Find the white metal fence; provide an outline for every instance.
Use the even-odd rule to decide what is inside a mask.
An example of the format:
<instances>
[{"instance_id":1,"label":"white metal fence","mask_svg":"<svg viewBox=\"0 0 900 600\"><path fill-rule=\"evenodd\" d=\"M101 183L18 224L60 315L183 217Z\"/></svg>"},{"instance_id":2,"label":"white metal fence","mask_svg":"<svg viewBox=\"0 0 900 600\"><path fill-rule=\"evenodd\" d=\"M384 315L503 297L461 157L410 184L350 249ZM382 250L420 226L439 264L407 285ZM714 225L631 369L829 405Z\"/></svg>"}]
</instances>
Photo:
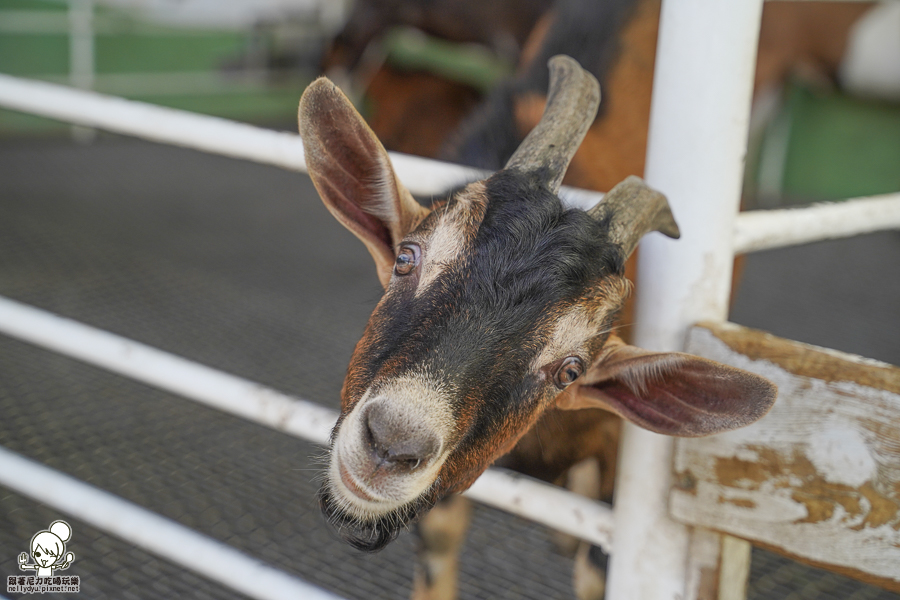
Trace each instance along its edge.
<instances>
[{"instance_id":1,"label":"white metal fence","mask_svg":"<svg viewBox=\"0 0 900 600\"><path fill-rule=\"evenodd\" d=\"M67 122L202 151L271 165L294 171L306 172L302 142L298 135L264 129L228 120L80 90L65 86L0 74L0 106ZM838 238L900 227L900 193L803 208L742 213L737 216L733 228L735 253L758 251L825 239ZM422 197L439 195L454 186L484 178L485 172L475 169L391 151L390 156L399 177L413 194ZM602 193L563 187L561 196L572 206L589 208L604 198Z\"/></svg>"},{"instance_id":2,"label":"white metal fence","mask_svg":"<svg viewBox=\"0 0 900 600\"><path fill-rule=\"evenodd\" d=\"M637 343L658 350L681 350L685 329L696 321L725 319L733 254L900 227L900 193L799 209L737 213L749 113L752 74L762 0L725 3L710 0L663 3L646 176L649 183L667 193L684 235L678 244L650 235L642 244L639 286L645 291L637 308ZM607 597L616 600L679 598L691 587L688 529L669 519L666 508L672 440L629 426L624 437L615 516L609 507L551 486L488 470L467 493L471 497L613 550L613 531L617 532ZM0 332L150 384L216 408L317 443L326 443L335 415L333 411L143 345L9 300L0 299ZM85 126L305 172L303 149L299 136L56 85L0 75L0 106ZM426 197L483 176L480 171L402 154L390 154L400 179L414 194ZM113 503L126 519L161 518L96 490L104 500L80 504L77 516L156 553L179 546L145 539L103 517ZM282 598L308 585L228 548L219 548L244 569L263 569L274 583L268 592L257 590L254 597ZM602 194L564 188L563 197L570 204L587 208L602 198ZM170 523L157 529L199 544L216 543ZM0 471L8 473L24 459L2 450ZM35 498L20 477L3 477L3 485ZM82 485L48 469L41 474L59 485ZM226 572L211 572L202 574L239 590ZM41 497L41 501L54 506L55 499ZM60 511L77 510L60 504Z\"/></svg>"}]
</instances>

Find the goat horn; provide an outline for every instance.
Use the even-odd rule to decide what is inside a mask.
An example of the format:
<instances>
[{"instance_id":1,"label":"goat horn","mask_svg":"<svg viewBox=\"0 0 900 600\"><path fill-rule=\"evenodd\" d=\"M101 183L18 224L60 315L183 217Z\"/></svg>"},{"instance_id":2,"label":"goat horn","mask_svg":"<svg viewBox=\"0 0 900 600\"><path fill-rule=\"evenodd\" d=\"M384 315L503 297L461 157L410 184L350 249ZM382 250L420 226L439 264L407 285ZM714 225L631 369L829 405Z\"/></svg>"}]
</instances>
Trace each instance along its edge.
<instances>
[{"instance_id":1,"label":"goat horn","mask_svg":"<svg viewBox=\"0 0 900 600\"><path fill-rule=\"evenodd\" d=\"M594 76L587 72L572 57L558 54L549 60L550 79L547 103L541 120L523 141L508 162L505 168L540 174L546 173L545 185L553 192L557 193L570 161L581 143L596 114L600 98L599 84Z\"/></svg>"},{"instance_id":2,"label":"goat horn","mask_svg":"<svg viewBox=\"0 0 900 600\"><path fill-rule=\"evenodd\" d=\"M599 221L608 221L610 240L621 246L626 257L630 256L642 236L651 231L658 231L671 238L678 239L680 234L667 200L663 194L651 188L639 177L629 176L607 193L603 200L589 210L588 214Z\"/></svg>"}]
</instances>

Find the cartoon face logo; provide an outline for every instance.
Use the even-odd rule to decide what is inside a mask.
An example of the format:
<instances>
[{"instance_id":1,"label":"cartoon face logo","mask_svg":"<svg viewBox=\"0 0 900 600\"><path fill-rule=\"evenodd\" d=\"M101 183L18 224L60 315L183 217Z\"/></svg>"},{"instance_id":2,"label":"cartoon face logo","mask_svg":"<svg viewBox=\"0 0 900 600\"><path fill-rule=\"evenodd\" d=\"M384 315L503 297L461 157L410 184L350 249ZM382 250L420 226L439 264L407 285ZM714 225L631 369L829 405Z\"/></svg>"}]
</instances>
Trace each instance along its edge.
<instances>
[{"instance_id":1,"label":"cartoon face logo","mask_svg":"<svg viewBox=\"0 0 900 600\"><path fill-rule=\"evenodd\" d=\"M35 570L38 577L51 577L54 571L67 569L74 559L74 554L71 552L65 553L65 544L71 537L71 527L64 521L59 520L52 523L47 530L40 531L34 535L31 541L31 555L35 564L28 564L28 558L25 553L21 553L18 560L20 570Z\"/></svg>"}]
</instances>

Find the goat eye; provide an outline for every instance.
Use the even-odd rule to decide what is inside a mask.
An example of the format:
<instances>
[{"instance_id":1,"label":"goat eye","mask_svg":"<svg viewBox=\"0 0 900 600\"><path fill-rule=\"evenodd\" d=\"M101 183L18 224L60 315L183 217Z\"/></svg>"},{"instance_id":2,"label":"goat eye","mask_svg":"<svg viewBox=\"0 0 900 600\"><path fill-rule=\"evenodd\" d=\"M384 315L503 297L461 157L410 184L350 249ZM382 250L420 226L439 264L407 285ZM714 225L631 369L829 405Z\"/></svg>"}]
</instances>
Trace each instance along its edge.
<instances>
[{"instance_id":1,"label":"goat eye","mask_svg":"<svg viewBox=\"0 0 900 600\"><path fill-rule=\"evenodd\" d=\"M395 273L400 276L407 275L413 271L419 262L420 254L420 250L417 245L411 244L400 248L395 264Z\"/></svg>"},{"instance_id":2,"label":"goat eye","mask_svg":"<svg viewBox=\"0 0 900 600\"><path fill-rule=\"evenodd\" d=\"M563 389L580 377L584 370L583 362L579 357L572 356L564 359L554 376L554 383L558 388Z\"/></svg>"}]
</instances>

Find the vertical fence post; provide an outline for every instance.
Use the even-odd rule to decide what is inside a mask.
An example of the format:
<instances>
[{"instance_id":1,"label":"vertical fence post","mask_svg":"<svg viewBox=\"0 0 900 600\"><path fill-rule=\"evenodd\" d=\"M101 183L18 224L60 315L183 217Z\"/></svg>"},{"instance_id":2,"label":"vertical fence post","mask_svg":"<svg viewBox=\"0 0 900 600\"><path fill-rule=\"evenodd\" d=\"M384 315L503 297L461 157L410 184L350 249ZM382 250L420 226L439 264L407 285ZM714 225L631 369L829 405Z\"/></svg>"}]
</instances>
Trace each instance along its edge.
<instances>
[{"instance_id":1,"label":"vertical fence post","mask_svg":"<svg viewBox=\"0 0 900 600\"><path fill-rule=\"evenodd\" d=\"M657 234L648 235L640 247L635 339L638 344L649 349L666 351L681 350L688 326L702 319L726 318L733 259L732 232L739 201L747 137L755 58L763 0L663 0L645 174L648 183L667 195L683 237L673 242ZM614 550L610 565L608 600L673 600L685 598L690 530L669 518L667 507L674 440L625 424L616 488Z\"/></svg>"},{"instance_id":2,"label":"vertical fence post","mask_svg":"<svg viewBox=\"0 0 900 600\"><path fill-rule=\"evenodd\" d=\"M69 9L69 75L70 83L73 87L88 90L94 88L95 71L93 15L94 11L93 0L70 0ZM96 136L96 130L76 125L72 125L72 135L75 140L82 143L90 143Z\"/></svg>"}]
</instances>

